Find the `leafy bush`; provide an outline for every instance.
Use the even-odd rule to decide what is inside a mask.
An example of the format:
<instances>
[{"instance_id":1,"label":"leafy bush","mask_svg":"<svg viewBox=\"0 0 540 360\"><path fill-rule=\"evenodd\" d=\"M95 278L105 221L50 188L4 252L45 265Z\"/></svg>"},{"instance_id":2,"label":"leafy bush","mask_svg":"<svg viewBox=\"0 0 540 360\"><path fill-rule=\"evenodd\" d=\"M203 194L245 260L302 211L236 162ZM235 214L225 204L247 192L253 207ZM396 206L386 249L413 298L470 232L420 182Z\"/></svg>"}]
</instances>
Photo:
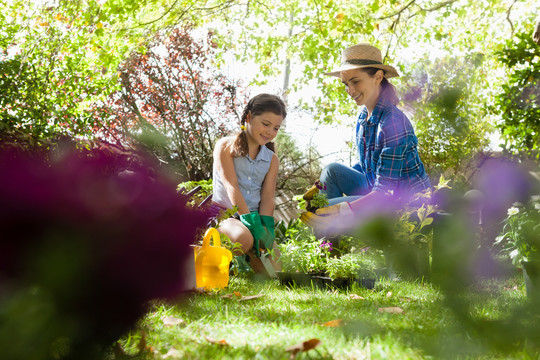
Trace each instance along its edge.
<instances>
[{"instance_id":1,"label":"leafy bush","mask_svg":"<svg viewBox=\"0 0 540 360\"><path fill-rule=\"evenodd\" d=\"M499 61L508 66L511 71L507 83L502 86L502 91L496 98L496 109L500 114L502 121L498 124L502 137L505 141L504 150L513 153L520 153L524 156L538 159L540 155L540 65L538 59L540 55L540 47L532 39L530 33L518 33L514 39L508 40L506 48L497 53Z\"/></svg>"},{"instance_id":2,"label":"leafy bush","mask_svg":"<svg viewBox=\"0 0 540 360\"><path fill-rule=\"evenodd\" d=\"M508 217L503 221L504 225L501 233L496 239L495 245L502 246L504 252L510 256L512 263L516 266L520 266L522 261L527 261L539 259L540 241L540 197L536 196L531 199L528 203L524 204L517 203L508 210Z\"/></svg>"}]
</instances>

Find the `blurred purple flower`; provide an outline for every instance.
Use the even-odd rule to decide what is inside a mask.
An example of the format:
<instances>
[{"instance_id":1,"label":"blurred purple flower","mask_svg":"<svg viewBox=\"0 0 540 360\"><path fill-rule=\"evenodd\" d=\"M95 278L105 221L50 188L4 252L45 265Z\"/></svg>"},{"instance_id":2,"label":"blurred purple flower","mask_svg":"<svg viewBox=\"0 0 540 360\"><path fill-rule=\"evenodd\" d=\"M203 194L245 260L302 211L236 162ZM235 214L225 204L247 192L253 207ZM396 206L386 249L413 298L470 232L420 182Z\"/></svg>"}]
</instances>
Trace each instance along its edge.
<instances>
[{"instance_id":1,"label":"blurred purple flower","mask_svg":"<svg viewBox=\"0 0 540 360\"><path fill-rule=\"evenodd\" d=\"M194 242L197 231L204 226L208 218L206 213L189 209L186 205L187 200L175 192L176 185L163 175L156 174L148 163L105 151L80 151L66 152L48 161L49 154L37 152L31 155L18 150L0 149L0 226L2 233L0 240L0 274L18 287L37 286L50 296L56 309L74 326L65 334L70 334L72 342L71 352L77 352L77 346L95 349L97 344L108 345L132 327L146 311L149 299L173 299L182 293L187 276L181 268L193 253L189 246ZM67 329L50 327L59 332L56 336L64 336ZM4 290L5 282L0 282L0 290Z\"/></svg>"}]
</instances>

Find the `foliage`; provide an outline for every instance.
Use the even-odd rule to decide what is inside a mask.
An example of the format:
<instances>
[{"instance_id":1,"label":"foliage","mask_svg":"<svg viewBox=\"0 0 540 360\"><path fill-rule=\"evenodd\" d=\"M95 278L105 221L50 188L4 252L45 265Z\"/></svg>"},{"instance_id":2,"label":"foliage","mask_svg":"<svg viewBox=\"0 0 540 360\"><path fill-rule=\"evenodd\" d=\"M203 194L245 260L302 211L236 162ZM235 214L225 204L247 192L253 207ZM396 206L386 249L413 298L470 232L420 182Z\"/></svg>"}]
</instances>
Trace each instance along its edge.
<instances>
[{"instance_id":1,"label":"foliage","mask_svg":"<svg viewBox=\"0 0 540 360\"><path fill-rule=\"evenodd\" d=\"M285 131L279 131L275 140L278 158L279 156L280 166L276 188L282 190L288 191L292 193L296 193L309 186L319 177L322 168L320 162L320 156L315 148L307 151L300 151L293 136ZM289 112L288 119L290 118L294 121L294 115Z\"/></svg>"},{"instance_id":2,"label":"foliage","mask_svg":"<svg viewBox=\"0 0 540 360\"><path fill-rule=\"evenodd\" d=\"M180 183L177 187L177 191L180 191L184 193L187 193L193 190L200 185L200 190L193 194L189 203L193 206L199 204L209 196L212 195L213 190L213 186L212 179L196 181L189 181Z\"/></svg>"},{"instance_id":3,"label":"foliage","mask_svg":"<svg viewBox=\"0 0 540 360\"><path fill-rule=\"evenodd\" d=\"M356 106L347 96L339 81L321 75L340 63L341 50L346 46L361 42L368 42L380 47L385 62L396 65L401 74L409 74L408 64L413 64L424 54L431 53L434 58L440 54L483 53L488 56L522 24L528 21L522 14L536 13L536 3L532 1L515 2L510 5L500 0L467 1L415 0L406 2L373 0L360 2L340 0L308 1L288 0L273 4L248 3L248 9L235 10L224 20L229 29L242 23L242 30L222 33L224 47L231 50L240 60L255 61L259 66L259 75L252 83L264 83L266 78L280 74L284 65L288 61L293 64L290 88L284 89L292 93L302 93L306 88L317 89L314 95L303 94L298 102L300 107L309 112L316 120L329 123L338 122L341 114L349 116L356 112ZM217 29L222 28L222 23L210 23ZM407 79L396 79L396 83L404 84ZM489 94L478 94L484 99L489 99ZM470 103L475 105L475 98Z\"/></svg>"},{"instance_id":4,"label":"foliage","mask_svg":"<svg viewBox=\"0 0 540 360\"><path fill-rule=\"evenodd\" d=\"M323 241L317 239L313 234L312 230L297 219L291 221L286 229L284 223L280 221L276 226L276 239L281 255L280 260L282 265L283 271L293 272L314 273L323 272L325 269L328 251Z\"/></svg>"},{"instance_id":5,"label":"foliage","mask_svg":"<svg viewBox=\"0 0 540 360\"><path fill-rule=\"evenodd\" d=\"M146 146L159 158L164 162L175 166L178 173L188 180L195 181L209 179L212 173L212 150L217 139L227 134L234 123L239 121L237 111L237 96L241 97L241 90L235 82L229 80L216 70L213 60L215 45L212 38L212 33L208 33L206 39L198 41L194 39L189 29L176 29L168 36L158 35L147 44L148 51L141 53L135 53L120 67L121 89L107 98L96 111L96 124L99 128L99 135L108 138L115 138L139 146Z\"/></svg>"},{"instance_id":6,"label":"foliage","mask_svg":"<svg viewBox=\"0 0 540 360\"><path fill-rule=\"evenodd\" d=\"M355 251L344 254L341 256L330 257L327 262L326 271L327 275L333 279L340 278L347 278L351 279L362 278L366 279L369 278L373 279L376 277L375 270L381 266L381 260L377 258L377 251L372 249L365 249L363 250Z\"/></svg>"},{"instance_id":7,"label":"foliage","mask_svg":"<svg viewBox=\"0 0 540 360\"><path fill-rule=\"evenodd\" d=\"M0 132L27 138L34 142L54 138L60 134L87 139L94 135L93 120L88 110L93 102L118 88L117 67L133 50L143 51L144 39L151 38L157 30L185 23L200 23L203 14L214 14L227 7L227 3L209 7L199 0L188 0L180 2L165 0L122 0L108 1L96 0L62 1L47 0L30 2L19 0L1 0L2 11L0 21Z\"/></svg>"},{"instance_id":8,"label":"foliage","mask_svg":"<svg viewBox=\"0 0 540 360\"><path fill-rule=\"evenodd\" d=\"M294 200L298 202L297 207L299 210L306 211L311 211L313 212L320 208L328 206L328 199L326 194L319 191L325 189L326 191L326 184L317 179L312 187L303 195L298 195L293 197L293 201ZM307 201L304 197L309 193Z\"/></svg>"},{"instance_id":9,"label":"foliage","mask_svg":"<svg viewBox=\"0 0 540 360\"><path fill-rule=\"evenodd\" d=\"M405 107L411 109L419 144L421 159L432 176L436 178L442 174L458 179L468 179L471 163L489 144L488 136L492 127L487 110L488 100L481 97L490 91L487 76L489 63L485 60L485 56L479 53L470 53L463 56L447 56L433 61L426 58L411 66L411 75L403 76L407 82L403 99Z\"/></svg>"},{"instance_id":10,"label":"foliage","mask_svg":"<svg viewBox=\"0 0 540 360\"><path fill-rule=\"evenodd\" d=\"M538 250L540 249L540 196L534 196L525 204L516 203L515 205L508 209L508 216L503 222L503 227L502 231L496 239L495 245L501 246L504 252L509 255L514 265L520 267L522 261L530 261L540 258L540 254Z\"/></svg>"},{"instance_id":11,"label":"foliage","mask_svg":"<svg viewBox=\"0 0 540 360\"><path fill-rule=\"evenodd\" d=\"M503 147L506 152L517 153L525 157L540 159L540 61L540 47L532 39L530 33L522 32L506 42L505 48L497 52L498 60L508 67L508 77L496 99L496 109L501 116L501 120L498 125L505 143Z\"/></svg>"},{"instance_id":12,"label":"foliage","mask_svg":"<svg viewBox=\"0 0 540 360\"><path fill-rule=\"evenodd\" d=\"M341 278L345 278L354 279L358 276L358 271L360 267L356 260L356 254L346 254L339 257L330 257L327 262L326 267L326 271L327 275L333 279Z\"/></svg>"}]
</instances>

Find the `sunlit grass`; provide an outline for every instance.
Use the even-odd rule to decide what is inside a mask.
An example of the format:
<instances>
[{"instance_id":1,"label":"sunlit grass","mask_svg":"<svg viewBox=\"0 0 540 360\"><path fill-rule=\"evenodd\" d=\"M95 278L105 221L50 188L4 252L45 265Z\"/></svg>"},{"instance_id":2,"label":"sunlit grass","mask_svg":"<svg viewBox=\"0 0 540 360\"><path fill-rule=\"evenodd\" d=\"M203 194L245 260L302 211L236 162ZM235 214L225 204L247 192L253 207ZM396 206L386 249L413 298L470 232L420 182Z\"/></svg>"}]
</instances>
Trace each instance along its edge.
<instances>
[{"instance_id":1,"label":"sunlit grass","mask_svg":"<svg viewBox=\"0 0 540 360\"><path fill-rule=\"evenodd\" d=\"M428 282L391 281L380 278L374 289L370 290L355 286L346 290L324 290L312 287L284 287L276 280L254 282L242 277L232 277L228 289L208 294L194 294L174 304L157 303L140 324L139 329L120 341L127 353L136 354L142 332L146 334L147 353L140 358L159 359L168 354L168 358L189 359L290 359L290 354L285 348L313 338L321 339L322 343L319 347L297 356L297 358L338 359L411 359L472 358L476 359L537 358L538 354L525 344L509 352L500 352L491 344L477 340L471 330L461 323L445 302L444 294ZM470 316L475 319L499 319L509 315L511 309L525 301L524 289L518 277L501 280L485 280L467 292ZM234 295L230 298L221 297L235 292L245 296L264 294L261 298L244 301ZM163 320L167 315L184 321L179 325L165 326ZM380 312L379 308L399 307L403 313ZM325 322L341 319L341 326L335 327L324 326Z\"/></svg>"}]
</instances>

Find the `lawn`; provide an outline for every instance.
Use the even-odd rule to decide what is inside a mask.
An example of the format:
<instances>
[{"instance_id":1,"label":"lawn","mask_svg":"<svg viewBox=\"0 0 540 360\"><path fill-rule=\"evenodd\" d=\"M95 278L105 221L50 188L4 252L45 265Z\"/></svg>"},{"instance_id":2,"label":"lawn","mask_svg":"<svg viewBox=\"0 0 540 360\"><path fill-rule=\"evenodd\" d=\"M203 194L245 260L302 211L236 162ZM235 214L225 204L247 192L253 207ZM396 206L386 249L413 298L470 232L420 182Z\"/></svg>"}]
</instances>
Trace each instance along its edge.
<instances>
[{"instance_id":1,"label":"lawn","mask_svg":"<svg viewBox=\"0 0 540 360\"><path fill-rule=\"evenodd\" d=\"M538 359L538 348L525 340L504 345L492 332L482 333L482 327L470 326L478 321L495 321L509 316L514 309L527 301L522 277L516 274L505 278L481 280L467 289L465 297L468 319L456 315L447 296L431 283L420 281L392 281L383 277L378 280L374 289L369 290L355 285L345 290L322 289L314 287L289 287L281 285L278 280L254 280L244 276L232 276L227 289L206 293L195 293L173 303L156 303L134 331L119 342L117 352L121 349L127 356L144 359L289 359L295 356L291 348L313 338L321 341L315 349L295 353L297 359L429 359L452 358L497 359Z\"/></svg>"}]
</instances>

